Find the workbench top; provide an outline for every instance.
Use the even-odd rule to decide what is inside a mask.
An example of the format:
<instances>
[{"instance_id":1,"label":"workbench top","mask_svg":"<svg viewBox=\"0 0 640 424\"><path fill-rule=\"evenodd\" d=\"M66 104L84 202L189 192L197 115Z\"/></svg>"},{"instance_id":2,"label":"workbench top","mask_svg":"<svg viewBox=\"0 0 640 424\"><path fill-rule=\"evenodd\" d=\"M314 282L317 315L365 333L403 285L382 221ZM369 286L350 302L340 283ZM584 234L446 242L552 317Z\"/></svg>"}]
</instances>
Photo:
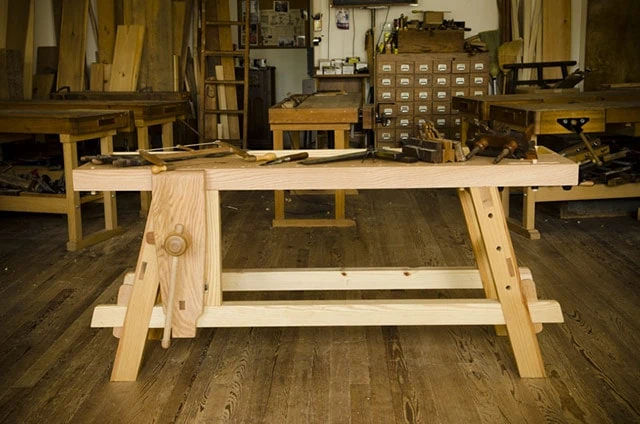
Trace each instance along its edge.
<instances>
[{"instance_id":1,"label":"workbench top","mask_svg":"<svg viewBox=\"0 0 640 424\"><path fill-rule=\"evenodd\" d=\"M291 108L285 107L286 100L275 105L269 109L269 124L305 124L312 123L316 124L357 123L359 119L359 111L362 104L362 97L360 93L347 93L335 95L312 95L308 97L295 107Z\"/></svg>"},{"instance_id":2,"label":"workbench top","mask_svg":"<svg viewBox=\"0 0 640 424\"><path fill-rule=\"evenodd\" d=\"M119 99L115 100L28 100L16 101L0 100L0 109L60 110L77 109L100 109L125 110L133 112L134 119L143 120L152 120L185 115L188 111L188 105L186 101L172 100L124 100Z\"/></svg>"},{"instance_id":3,"label":"workbench top","mask_svg":"<svg viewBox=\"0 0 640 424\"><path fill-rule=\"evenodd\" d=\"M38 134L58 134L81 135L123 128L128 126L130 121L130 112L126 110L86 109L52 110L26 109L0 109L0 132Z\"/></svg>"},{"instance_id":4,"label":"workbench top","mask_svg":"<svg viewBox=\"0 0 640 424\"><path fill-rule=\"evenodd\" d=\"M208 190L258 190L307 189L311 190L340 189L448 188L494 186L567 186L576 185L578 181L578 164L540 147L538 163L522 160L506 159L496 166L489 157L476 157L467 162L457 163L435 164L420 162L410 164L378 160L355 160L317 165L306 165L291 163L269 166L261 166L257 163L247 162L235 156L216 158L196 159L174 163L179 167L175 172L182 170L204 170L206 174L206 186ZM115 168L107 165L101 166L86 164L75 170L73 178L76 190L86 191L99 190L129 191L152 190L152 175L149 167ZM335 156L336 150L308 150L310 157ZM296 151L287 150L274 152L279 156L291 154ZM340 150L340 154L358 151L358 149Z\"/></svg>"},{"instance_id":5,"label":"workbench top","mask_svg":"<svg viewBox=\"0 0 640 424\"><path fill-rule=\"evenodd\" d=\"M490 107L493 105L510 105L524 104L528 105L539 104L565 104L640 100L640 92L637 90L608 90L604 91L557 93L552 91L541 93L474 96L462 96L454 97L452 101L452 108L459 110L462 114L475 117L482 120L490 120Z\"/></svg>"}]
</instances>

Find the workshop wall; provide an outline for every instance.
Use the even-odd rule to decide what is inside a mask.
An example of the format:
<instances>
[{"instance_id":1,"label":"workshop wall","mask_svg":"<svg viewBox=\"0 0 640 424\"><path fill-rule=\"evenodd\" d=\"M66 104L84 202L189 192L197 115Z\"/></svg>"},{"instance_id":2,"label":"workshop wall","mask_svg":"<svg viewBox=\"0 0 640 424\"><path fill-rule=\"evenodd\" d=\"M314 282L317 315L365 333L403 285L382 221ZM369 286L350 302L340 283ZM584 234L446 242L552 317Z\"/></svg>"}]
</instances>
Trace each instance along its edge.
<instances>
[{"instance_id":1,"label":"workshop wall","mask_svg":"<svg viewBox=\"0 0 640 424\"><path fill-rule=\"evenodd\" d=\"M357 8L350 9L350 21L348 30L338 29L336 25L336 8L330 8L330 0L313 0L313 14L322 13L322 31L312 33L312 37L322 37L321 44L314 49L315 59L324 58L343 58L349 56L359 56L362 61L366 60L365 45L365 34L371 25L371 11L367 9ZM466 26L473 30L466 35L470 36L482 31L496 29L498 25L498 15L497 4L495 0L461 0L457 1L445 0L419 0L417 7L405 6L390 6L388 17L388 22L392 24L394 19L399 17L401 13L413 20L417 15L410 13L415 10L451 11L444 18L466 21ZM385 21L388 8L381 8L374 11L376 24L376 41L380 34Z\"/></svg>"}]
</instances>

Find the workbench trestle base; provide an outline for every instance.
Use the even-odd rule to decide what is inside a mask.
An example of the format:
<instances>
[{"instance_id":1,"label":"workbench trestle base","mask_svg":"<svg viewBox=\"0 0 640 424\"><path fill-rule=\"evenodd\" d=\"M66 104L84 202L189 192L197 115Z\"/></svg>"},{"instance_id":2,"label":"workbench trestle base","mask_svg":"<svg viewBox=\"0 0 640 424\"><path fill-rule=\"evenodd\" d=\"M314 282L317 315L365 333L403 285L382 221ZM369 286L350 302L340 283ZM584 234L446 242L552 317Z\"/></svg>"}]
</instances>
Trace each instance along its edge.
<instances>
[{"instance_id":1,"label":"workbench trestle base","mask_svg":"<svg viewBox=\"0 0 640 424\"><path fill-rule=\"evenodd\" d=\"M388 269L382 268L356 269L221 270L221 222L218 190L206 190L204 170L167 172L153 177L153 198L135 274L126 278L130 284L117 305L98 306L95 310L92 325L96 327L122 327L112 375L112 381L133 381L137 377L149 328L169 328L173 337L194 337L197 327L399 325L494 325L498 334L509 336L521 377L545 377L545 371L536 335L543 323L563 322L562 313L558 302L537 300L530 271L518 268L497 187L475 187L458 190L478 268L428 269ZM416 289L483 289L484 296L474 299L412 299L268 301L223 301L223 291ZM187 250L173 249L170 245L172 238L185 242ZM163 305L156 305L159 287Z\"/></svg>"}]
</instances>

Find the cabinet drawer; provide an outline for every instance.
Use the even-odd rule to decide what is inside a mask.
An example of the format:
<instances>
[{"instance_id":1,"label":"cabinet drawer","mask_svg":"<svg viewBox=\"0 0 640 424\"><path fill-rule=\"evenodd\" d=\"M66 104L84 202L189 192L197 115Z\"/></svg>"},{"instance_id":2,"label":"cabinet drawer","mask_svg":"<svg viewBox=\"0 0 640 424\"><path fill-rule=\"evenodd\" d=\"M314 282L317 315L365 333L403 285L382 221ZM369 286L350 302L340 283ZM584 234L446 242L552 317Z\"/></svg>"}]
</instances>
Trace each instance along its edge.
<instances>
[{"instance_id":1,"label":"cabinet drawer","mask_svg":"<svg viewBox=\"0 0 640 424\"><path fill-rule=\"evenodd\" d=\"M414 103L406 102L402 102L396 104L397 115L400 116L412 115L414 113L413 104Z\"/></svg>"},{"instance_id":2,"label":"cabinet drawer","mask_svg":"<svg viewBox=\"0 0 640 424\"><path fill-rule=\"evenodd\" d=\"M451 89L449 88L434 88L432 101L449 101L451 97Z\"/></svg>"},{"instance_id":3,"label":"cabinet drawer","mask_svg":"<svg viewBox=\"0 0 640 424\"><path fill-rule=\"evenodd\" d=\"M452 91L451 93L452 97L461 96L469 96L469 88L467 87L452 87Z\"/></svg>"},{"instance_id":4,"label":"cabinet drawer","mask_svg":"<svg viewBox=\"0 0 640 424\"><path fill-rule=\"evenodd\" d=\"M399 88L404 88L413 87L414 85L414 76L412 75L407 75L401 74L396 76L396 87Z\"/></svg>"},{"instance_id":5,"label":"cabinet drawer","mask_svg":"<svg viewBox=\"0 0 640 424\"><path fill-rule=\"evenodd\" d=\"M397 90L396 88L396 96L395 98L397 102L412 102L413 100L413 89L411 88L401 88L403 89L398 88Z\"/></svg>"},{"instance_id":6,"label":"cabinet drawer","mask_svg":"<svg viewBox=\"0 0 640 424\"><path fill-rule=\"evenodd\" d=\"M415 73L432 73L433 62L431 59L427 59L421 60L421 59L415 61Z\"/></svg>"},{"instance_id":7,"label":"cabinet drawer","mask_svg":"<svg viewBox=\"0 0 640 424\"><path fill-rule=\"evenodd\" d=\"M437 102L433 102L432 111L433 114L442 115L449 115L450 113L450 103L448 102L439 102L435 101Z\"/></svg>"},{"instance_id":8,"label":"cabinet drawer","mask_svg":"<svg viewBox=\"0 0 640 424\"><path fill-rule=\"evenodd\" d=\"M432 103L430 102L415 102L414 105L415 114L425 115L433 113L432 112Z\"/></svg>"},{"instance_id":9,"label":"cabinet drawer","mask_svg":"<svg viewBox=\"0 0 640 424\"><path fill-rule=\"evenodd\" d=\"M407 128L412 128L413 124L413 117L408 115L406 116L399 116L396 120L396 129Z\"/></svg>"},{"instance_id":10,"label":"cabinet drawer","mask_svg":"<svg viewBox=\"0 0 640 424\"><path fill-rule=\"evenodd\" d=\"M380 54L378 58L377 70L378 74L394 74L396 70L396 65L395 61L388 60L384 59Z\"/></svg>"},{"instance_id":11,"label":"cabinet drawer","mask_svg":"<svg viewBox=\"0 0 640 424\"><path fill-rule=\"evenodd\" d=\"M450 120L450 116L434 116L434 117L433 121L435 126L439 131L443 131L445 129L449 127Z\"/></svg>"},{"instance_id":12,"label":"cabinet drawer","mask_svg":"<svg viewBox=\"0 0 640 424\"><path fill-rule=\"evenodd\" d=\"M468 87L469 85L469 75L467 74L453 74L452 77L452 82L451 86L454 87Z\"/></svg>"},{"instance_id":13,"label":"cabinet drawer","mask_svg":"<svg viewBox=\"0 0 640 424\"><path fill-rule=\"evenodd\" d=\"M449 87L451 84L451 75L446 75L442 74L444 75L435 75L434 77L433 86L436 87Z\"/></svg>"},{"instance_id":14,"label":"cabinet drawer","mask_svg":"<svg viewBox=\"0 0 640 424\"><path fill-rule=\"evenodd\" d=\"M469 85L472 87L484 87L488 85L488 74L470 74L470 80Z\"/></svg>"},{"instance_id":15,"label":"cabinet drawer","mask_svg":"<svg viewBox=\"0 0 640 424\"><path fill-rule=\"evenodd\" d=\"M451 71L451 59L439 58L433 61L433 73L450 73Z\"/></svg>"},{"instance_id":16,"label":"cabinet drawer","mask_svg":"<svg viewBox=\"0 0 640 424\"><path fill-rule=\"evenodd\" d=\"M376 141L379 142L384 142L388 143L396 141L395 140L395 129L391 128L385 128L381 129L380 128L376 129Z\"/></svg>"},{"instance_id":17,"label":"cabinet drawer","mask_svg":"<svg viewBox=\"0 0 640 424\"><path fill-rule=\"evenodd\" d=\"M395 75L391 74L387 75L378 76L376 80L376 87L381 88L391 88L395 87L395 82L396 80Z\"/></svg>"},{"instance_id":18,"label":"cabinet drawer","mask_svg":"<svg viewBox=\"0 0 640 424\"><path fill-rule=\"evenodd\" d=\"M414 63L415 62L411 61L400 60L396 62L396 73L399 74L403 73L406 74L413 74L414 72Z\"/></svg>"},{"instance_id":19,"label":"cabinet drawer","mask_svg":"<svg viewBox=\"0 0 640 424\"><path fill-rule=\"evenodd\" d=\"M413 129L411 128L403 128L401 129L396 129L395 138L397 143L398 142L403 143L408 141L409 139L413 134Z\"/></svg>"},{"instance_id":20,"label":"cabinet drawer","mask_svg":"<svg viewBox=\"0 0 640 424\"><path fill-rule=\"evenodd\" d=\"M431 101L432 97L432 89L430 88L415 88L414 90L415 100L418 101Z\"/></svg>"},{"instance_id":21,"label":"cabinet drawer","mask_svg":"<svg viewBox=\"0 0 640 424\"><path fill-rule=\"evenodd\" d=\"M382 102L391 102L395 101L396 91L394 88L386 88L382 89L378 89L377 92L376 97L377 101Z\"/></svg>"},{"instance_id":22,"label":"cabinet drawer","mask_svg":"<svg viewBox=\"0 0 640 424\"><path fill-rule=\"evenodd\" d=\"M432 85L433 79L432 75L428 74L417 74L415 77L414 82L414 86L417 87L431 87Z\"/></svg>"},{"instance_id":23,"label":"cabinet drawer","mask_svg":"<svg viewBox=\"0 0 640 424\"><path fill-rule=\"evenodd\" d=\"M455 74L465 73L469 73L470 71L470 62L467 60L456 60L452 61L452 68L451 72Z\"/></svg>"},{"instance_id":24,"label":"cabinet drawer","mask_svg":"<svg viewBox=\"0 0 640 424\"><path fill-rule=\"evenodd\" d=\"M470 96L482 96L487 95L488 91L486 87L480 88L482 87L473 87L475 88L470 88Z\"/></svg>"},{"instance_id":25,"label":"cabinet drawer","mask_svg":"<svg viewBox=\"0 0 640 424\"><path fill-rule=\"evenodd\" d=\"M393 103L379 103L378 108L378 113L381 115L385 117L395 117L397 114L397 105Z\"/></svg>"}]
</instances>

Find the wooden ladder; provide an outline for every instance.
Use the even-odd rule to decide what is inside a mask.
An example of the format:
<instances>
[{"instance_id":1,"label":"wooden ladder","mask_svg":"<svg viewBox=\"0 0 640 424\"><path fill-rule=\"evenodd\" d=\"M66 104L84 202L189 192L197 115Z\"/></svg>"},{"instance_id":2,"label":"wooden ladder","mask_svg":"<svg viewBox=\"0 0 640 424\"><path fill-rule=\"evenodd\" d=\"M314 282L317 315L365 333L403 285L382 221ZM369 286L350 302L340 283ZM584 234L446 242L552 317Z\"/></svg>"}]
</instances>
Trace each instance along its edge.
<instances>
[{"instance_id":1,"label":"wooden ladder","mask_svg":"<svg viewBox=\"0 0 640 424\"><path fill-rule=\"evenodd\" d=\"M248 122L247 118L249 86L250 15L250 0L244 0L244 16L236 21L231 21L229 1L221 0L202 0L201 9L201 30L200 92L199 125L206 140L223 140L247 148L247 136ZM244 29L244 40L240 43L243 48L234 48L231 35L233 26ZM243 57L243 80L236 79L235 64L235 57ZM237 88L240 84L244 87L243 91L242 108L238 107ZM240 115L244 115L242 122L242 132L240 132Z\"/></svg>"}]
</instances>

